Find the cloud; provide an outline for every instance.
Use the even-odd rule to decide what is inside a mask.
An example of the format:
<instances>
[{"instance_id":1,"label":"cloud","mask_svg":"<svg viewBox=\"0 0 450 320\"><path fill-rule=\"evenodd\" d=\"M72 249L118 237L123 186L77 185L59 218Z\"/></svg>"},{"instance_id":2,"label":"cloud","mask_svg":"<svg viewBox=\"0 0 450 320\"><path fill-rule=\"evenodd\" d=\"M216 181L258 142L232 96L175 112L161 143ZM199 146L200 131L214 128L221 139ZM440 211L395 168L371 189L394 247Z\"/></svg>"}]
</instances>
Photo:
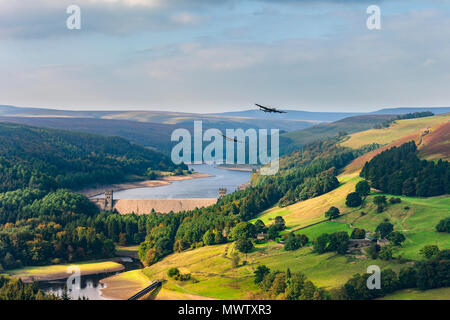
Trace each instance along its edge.
<instances>
[{"instance_id":1,"label":"cloud","mask_svg":"<svg viewBox=\"0 0 450 320\"><path fill-rule=\"evenodd\" d=\"M82 35L96 33L114 35L127 35L148 30L168 30L187 25L202 22L201 14L189 11L190 8L198 11L198 5L204 2L195 0L191 3L181 0L79 0L75 3L81 8L82 30ZM75 2L68 0L22 0L18 1L0 0L0 38L18 39L43 38L58 36L67 36L68 32L65 26L65 22L68 16L66 12L67 7Z\"/></svg>"},{"instance_id":2,"label":"cloud","mask_svg":"<svg viewBox=\"0 0 450 320\"><path fill-rule=\"evenodd\" d=\"M65 21L67 17L66 8L75 3L81 8L82 16L82 27L83 33L97 33L117 35L127 35L148 30L169 30L208 21L207 17L211 12L220 8L227 10L232 10L247 3L253 4L257 3L288 6L302 4L336 4L348 3L349 0L285 0L281 1L265 0L246 1L236 0L79 0L75 1L71 0L0 0L0 38L43 38L57 36L66 36ZM254 14L274 12L274 9L264 8ZM376 4L380 0L369 0ZM352 4L358 1L350 0Z\"/></svg>"},{"instance_id":3,"label":"cloud","mask_svg":"<svg viewBox=\"0 0 450 320\"><path fill-rule=\"evenodd\" d=\"M178 6L153 2L153 7L142 8L138 3L120 4L125 9L116 11L116 5L101 2L102 8L111 5L111 11L97 12L99 3L91 3L91 8L84 14L84 27L97 35L90 43L77 39L65 46L57 39L25 41L27 49L16 57L14 64L0 66L0 95L5 103L34 106L121 108L165 109L178 110L187 108L191 111L208 112L248 106L256 100L283 107L341 111L346 110L362 111L387 106L446 105L450 99L448 90L450 63L450 22L448 12L434 9L398 10L383 17L382 31L370 31L365 28L365 11L344 7L334 11L322 11L304 12L303 7L293 9L273 4L276 10L254 10L250 8L231 7L226 14L205 8L215 4L188 4L178 1ZM152 33L135 44L129 37L110 37L110 35L129 35L143 26L151 30L173 30L167 42L164 33ZM48 35L56 36L52 25L44 23L34 19L33 29ZM33 36L31 29L22 30L17 23L15 27L16 36ZM206 27L190 36L186 29ZM328 26L318 34L310 32L324 25ZM0 58L7 52L15 53L11 47L0 53ZM70 51L75 51L71 59L63 57ZM129 21L126 25L117 24L120 21Z\"/></svg>"}]
</instances>

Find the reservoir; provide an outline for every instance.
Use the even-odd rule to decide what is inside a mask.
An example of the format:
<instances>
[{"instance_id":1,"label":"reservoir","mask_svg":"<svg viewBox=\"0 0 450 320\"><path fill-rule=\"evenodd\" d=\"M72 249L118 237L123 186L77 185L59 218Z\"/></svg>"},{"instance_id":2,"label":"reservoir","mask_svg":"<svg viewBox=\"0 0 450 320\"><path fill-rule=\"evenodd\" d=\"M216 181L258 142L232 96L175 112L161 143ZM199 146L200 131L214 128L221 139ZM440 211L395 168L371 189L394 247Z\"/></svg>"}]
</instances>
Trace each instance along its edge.
<instances>
[{"instance_id":1,"label":"reservoir","mask_svg":"<svg viewBox=\"0 0 450 320\"><path fill-rule=\"evenodd\" d=\"M80 289L75 291L67 290L67 293L71 300L85 299L92 300L106 300L101 294L100 290L106 286L99 281L103 279L119 273L142 268L143 266L138 259L127 257L123 257L121 263L125 268L124 270L117 272L103 273L81 276L80 281ZM67 289L67 279L59 279L61 280L43 281L37 282L38 287L45 292L51 294L61 297L65 289Z\"/></svg>"},{"instance_id":2,"label":"reservoir","mask_svg":"<svg viewBox=\"0 0 450 320\"><path fill-rule=\"evenodd\" d=\"M198 173L204 173L212 175L211 177L201 178L188 180L174 181L169 185L147 188L138 188L119 191L114 192L114 199L176 199L199 198L218 198L218 188L226 188L228 193L232 193L241 185L250 182L251 172L247 171L228 170L218 169L211 165L203 164L201 165L191 165L189 169L193 169Z\"/></svg>"}]
</instances>

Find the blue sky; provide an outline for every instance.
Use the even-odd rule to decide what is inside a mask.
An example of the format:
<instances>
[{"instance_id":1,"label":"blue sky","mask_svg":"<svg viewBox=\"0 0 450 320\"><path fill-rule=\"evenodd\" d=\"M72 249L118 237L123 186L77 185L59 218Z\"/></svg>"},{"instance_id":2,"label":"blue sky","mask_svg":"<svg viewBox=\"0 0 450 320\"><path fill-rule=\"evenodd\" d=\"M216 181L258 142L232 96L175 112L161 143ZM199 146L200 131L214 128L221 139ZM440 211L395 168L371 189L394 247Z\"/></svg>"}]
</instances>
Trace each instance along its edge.
<instances>
[{"instance_id":1,"label":"blue sky","mask_svg":"<svg viewBox=\"0 0 450 320\"><path fill-rule=\"evenodd\" d=\"M234 111L250 108L254 102L265 103L283 108L316 111L369 111L384 107L413 106L450 106L450 1L381 0L327 0L252 0L70 0L0 0L0 104L68 109L151 110L206 112ZM377 31L366 29L366 8L373 3L381 7L382 30ZM82 30L68 30L65 25L67 17L66 9L72 3L81 7Z\"/></svg>"}]
</instances>

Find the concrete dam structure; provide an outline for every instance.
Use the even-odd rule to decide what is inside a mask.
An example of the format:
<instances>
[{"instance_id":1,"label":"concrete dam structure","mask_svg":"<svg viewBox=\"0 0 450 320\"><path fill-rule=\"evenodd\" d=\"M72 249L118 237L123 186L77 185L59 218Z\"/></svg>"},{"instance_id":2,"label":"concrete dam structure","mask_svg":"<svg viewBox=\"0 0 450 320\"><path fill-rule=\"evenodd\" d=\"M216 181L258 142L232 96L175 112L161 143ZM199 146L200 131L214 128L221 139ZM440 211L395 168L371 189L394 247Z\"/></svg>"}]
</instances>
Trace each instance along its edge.
<instances>
[{"instance_id":1,"label":"concrete dam structure","mask_svg":"<svg viewBox=\"0 0 450 320\"><path fill-rule=\"evenodd\" d=\"M180 199L125 199L113 200L113 191L109 190L105 192L105 198L91 198L90 200L98 206L101 210L110 211L115 211L121 214L126 214L133 213L141 215L142 214L148 214L153 211L159 213L164 213L185 211L208 206L215 204L217 202L217 198L202 198Z\"/></svg>"}]
</instances>

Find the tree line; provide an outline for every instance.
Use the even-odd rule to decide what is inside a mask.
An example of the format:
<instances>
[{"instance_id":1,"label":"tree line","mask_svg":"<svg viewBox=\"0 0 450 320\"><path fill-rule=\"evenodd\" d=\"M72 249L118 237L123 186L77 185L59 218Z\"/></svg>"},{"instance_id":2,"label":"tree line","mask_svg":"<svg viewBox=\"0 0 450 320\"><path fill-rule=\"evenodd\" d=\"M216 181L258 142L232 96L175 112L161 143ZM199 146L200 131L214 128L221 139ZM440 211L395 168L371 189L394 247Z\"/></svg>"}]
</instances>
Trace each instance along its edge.
<instances>
[{"instance_id":1,"label":"tree line","mask_svg":"<svg viewBox=\"0 0 450 320\"><path fill-rule=\"evenodd\" d=\"M381 284L380 289L368 289L367 281L371 274L355 274L352 278L347 281L343 287L330 291L331 298L334 300L366 300L378 298L394 292L398 290L414 288L421 290L426 290L450 286L450 278L448 270L450 270L450 250L442 250L432 257L426 260L416 262L414 266L403 267L398 274L394 271L390 269L382 270L380 276Z\"/></svg>"}]
</instances>

